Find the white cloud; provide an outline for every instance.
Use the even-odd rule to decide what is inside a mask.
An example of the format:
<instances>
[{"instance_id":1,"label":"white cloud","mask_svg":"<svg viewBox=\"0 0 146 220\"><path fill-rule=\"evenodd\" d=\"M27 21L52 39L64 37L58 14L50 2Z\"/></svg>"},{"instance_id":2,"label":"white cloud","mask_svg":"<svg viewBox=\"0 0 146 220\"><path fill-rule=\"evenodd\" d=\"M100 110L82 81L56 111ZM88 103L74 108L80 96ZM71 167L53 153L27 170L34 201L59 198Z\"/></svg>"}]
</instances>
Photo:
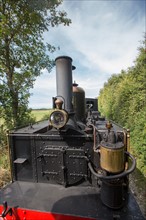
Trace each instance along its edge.
<instances>
[{"instance_id":1,"label":"white cloud","mask_svg":"<svg viewBox=\"0 0 146 220\"><path fill-rule=\"evenodd\" d=\"M61 26L52 29L47 33L44 34L45 41L60 47L60 51L54 53L54 58L61 55L67 55L72 57L73 63L77 68L73 74L73 77L86 92L87 96L95 97L97 96L105 81L114 73L119 73L122 69L126 69L134 64L133 62L137 54L137 49L140 44L139 41L142 40L143 34L145 30L145 22L144 1L91 1L77 1L72 0L68 1L64 1L61 7L68 13L68 17L72 19L72 24L68 27ZM48 107L48 99L51 100L51 97L56 95L56 85L55 72L54 68L51 74L47 74L46 72L37 79L33 91L32 89L33 95L30 100L30 106L33 107Z\"/></svg>"}]
</instances>

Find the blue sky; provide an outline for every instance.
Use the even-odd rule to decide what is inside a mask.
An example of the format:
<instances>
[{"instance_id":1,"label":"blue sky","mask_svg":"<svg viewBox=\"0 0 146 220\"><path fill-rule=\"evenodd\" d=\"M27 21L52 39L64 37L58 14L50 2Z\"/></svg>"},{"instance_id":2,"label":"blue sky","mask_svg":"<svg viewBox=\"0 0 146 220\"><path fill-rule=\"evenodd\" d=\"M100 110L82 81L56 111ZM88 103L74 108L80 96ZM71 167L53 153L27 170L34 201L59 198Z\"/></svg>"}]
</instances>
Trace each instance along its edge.
<instances>
[{"instance_id":1,"label":"blue sky","mask_svg":"<svg viewBox=\"0 0 146 220\"><path fill-rule=\"evenodd\" d=\"M112 0L114 1L106 0L64 0L61 8L67 12L68 16L72 20L72 24L68 27L64 27L63 25L53 28L48 32L44 33L44 40L49 43L55 46L59 46L60 50L55 52L51 57L55 58L58 56L65 55L70 56L73 60L73 65L77 66L73 73L73 81L75 80L85 91L86 97L91 97L93 98L98 96L100 90L111 75L116 73L120 73L123 68L125 70L132 65L138 53L137 49L140 45L140 42L143 38L145 30L146 10L146 0ZM34 85L34 87L31 91L32 95L29 101L29 107L34 108L52 108L52 96L56 96L56 83L55 68L53 68L52 72L48 74L46 70L44 70L42 75L38 77Z\"/></svg>"}]
</instances>

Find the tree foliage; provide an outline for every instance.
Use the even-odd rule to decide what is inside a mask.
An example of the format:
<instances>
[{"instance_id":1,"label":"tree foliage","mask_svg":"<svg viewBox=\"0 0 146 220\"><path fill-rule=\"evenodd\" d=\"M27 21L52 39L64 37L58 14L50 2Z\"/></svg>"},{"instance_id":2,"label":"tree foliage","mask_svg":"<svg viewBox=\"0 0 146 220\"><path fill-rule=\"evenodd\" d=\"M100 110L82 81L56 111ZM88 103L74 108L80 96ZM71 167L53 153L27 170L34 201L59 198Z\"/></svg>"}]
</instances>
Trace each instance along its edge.
<instances>
[{"instance_id":1,"label":"tree foliage","mask_svg":"<svg viewBox=\"0 0 146 220\"><path fill-rule=\"evenodd\" d=\"M49 72L54 64L50 57L51 53L57 49L55 47L47 43L45 44L43 40L43 33L53 27L61 24L65 25L69 25L71 22L71 20L67 18L66 12L58 10L59 6L62 2L62 0L43 0L45 1L37 0L20 0L16 1L12 0L1 0L0 7L0 57L1 55L0 64L0 106L3 110L3 116L9 128L12 127L24 124L25 122L29 120L28 101L29 95L30 97L29 89L32 88L36 77L40 75L42 70L46 68Z\"/></svg>"},{"instance_id":2,"label":"tree foliage","mask_svg":"<svg viewBox=\"0 0 146 220\"><path fill-rule=\"evenodd\" d=\"M125 71L122 70L120 74L110 76L111 77L105 85L103 89L101 89L99 97L99 107L101 112L108 118L112 119L120 124L125 127L130 128L131 132L131 145L134 152L137 157L137 164L140 169L146 177L146 70L146 51L145 47L146 43L146 38L145 38L141 45L138 49L138 55L135 61L134 66L129 68Z\"/></svg>"}]
</instances>

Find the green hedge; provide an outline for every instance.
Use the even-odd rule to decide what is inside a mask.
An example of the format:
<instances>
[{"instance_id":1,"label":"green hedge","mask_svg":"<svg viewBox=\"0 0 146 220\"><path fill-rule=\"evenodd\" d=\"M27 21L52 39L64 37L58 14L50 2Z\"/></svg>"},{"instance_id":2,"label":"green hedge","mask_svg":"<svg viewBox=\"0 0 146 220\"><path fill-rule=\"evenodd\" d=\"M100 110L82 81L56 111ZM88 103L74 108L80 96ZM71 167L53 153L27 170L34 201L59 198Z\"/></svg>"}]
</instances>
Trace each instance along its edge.
<instances>
[{"instance_id":1,"label":"green hedge","mask_svg":"<svg viewBox=\"0 0 146 220\"><path fill-rule=\"evenodd\" d=\"M118 123L124 127L131 129L131 146L132 150L137 158L137 166L146 177L146 71L146 67L145 44L146 43L145 39L142 45L138 50L138 55L135 61L134 66L129 68L126 71L122 70L120 74L115 74L110 77L107 83L105 83L103 89L101 89L98 99L99 103L99 109L103 115L110 119L111 119Z\"/></svg>"}]
</instances>

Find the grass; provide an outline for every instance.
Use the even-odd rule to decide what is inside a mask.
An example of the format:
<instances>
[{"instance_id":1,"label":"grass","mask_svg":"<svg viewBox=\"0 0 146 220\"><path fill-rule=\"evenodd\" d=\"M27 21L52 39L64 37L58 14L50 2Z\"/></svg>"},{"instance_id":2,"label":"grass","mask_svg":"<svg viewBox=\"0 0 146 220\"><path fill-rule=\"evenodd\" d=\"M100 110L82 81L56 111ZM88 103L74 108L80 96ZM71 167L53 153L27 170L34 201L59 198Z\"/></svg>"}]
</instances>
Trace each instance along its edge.
<instances>
[{"instance_id":1,"label":"grass","mask_svg":"<svg viewBox=\"0 0 146 220\"><path fill-rule=\"evenodd\" d=\"M10 167L9 158L7 146L6 147L0 148L0 156L1 154L0 161L0 188L4 186L6 184L11 180L10 173Z\"/></svg>"},{"instance_id":2,"label":"grass","mask_svg":"<svg viewBox=\"0 0 146 220\"><path fill-rule=\"evenodd\" d=\"M146 179L139 169L137 167L134 172L130 175L130 188L135 197L140 208L145 218L146 218L146 207L145 209L146 205Z\"/></svg>"},{"instance_id":3,"label":"grass","mask_svg":"<svg viewBox=\"0 0 146 220\"><path fill-rule=\"evenodd\" d=\"M31 116L35 118L36 121L40 121L43 120L48 119L51 112L51 109L45 109L47 110L42 109L41 111L41 109L39 110L35 109L37 110L32 110L31 115Z\"/></svg>"}]
</instances>

